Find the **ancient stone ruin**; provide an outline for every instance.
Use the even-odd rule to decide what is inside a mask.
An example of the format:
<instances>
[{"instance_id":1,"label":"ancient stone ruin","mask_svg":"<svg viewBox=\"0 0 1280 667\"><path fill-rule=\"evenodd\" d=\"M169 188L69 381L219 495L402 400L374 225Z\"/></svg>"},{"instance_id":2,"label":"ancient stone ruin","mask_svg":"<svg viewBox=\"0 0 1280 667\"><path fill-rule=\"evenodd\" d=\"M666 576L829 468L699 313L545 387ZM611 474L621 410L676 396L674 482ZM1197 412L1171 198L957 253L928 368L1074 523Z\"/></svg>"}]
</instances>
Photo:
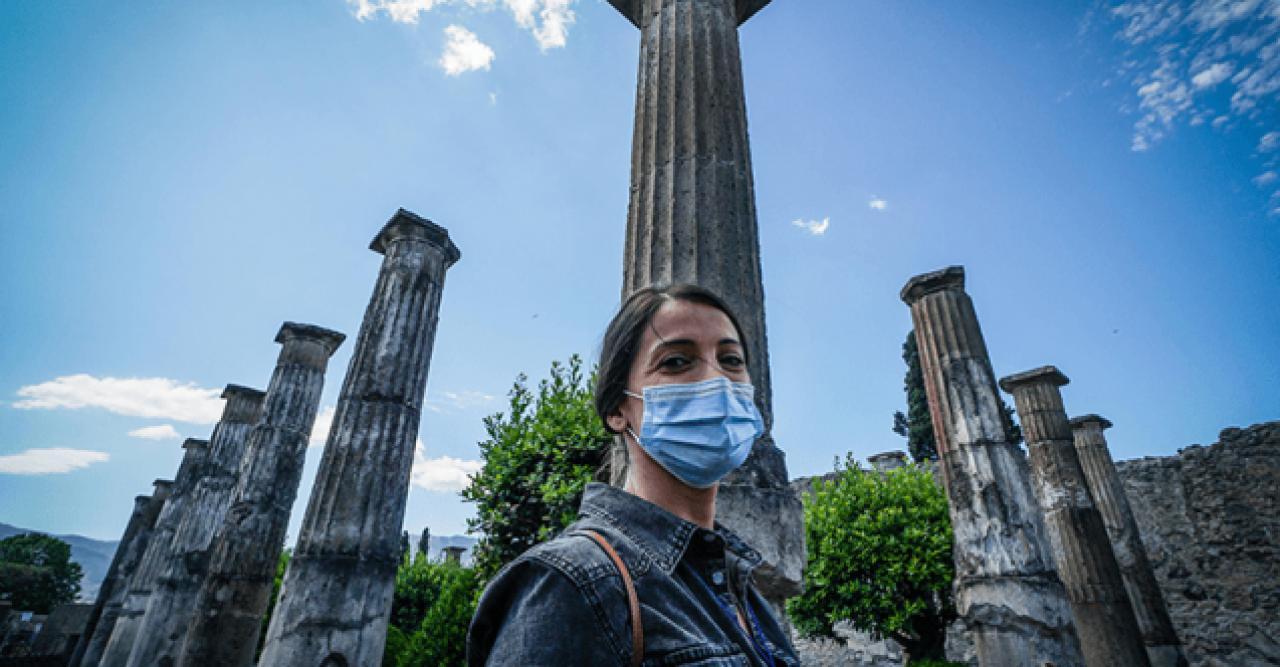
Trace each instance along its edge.
<instances>
[{"instance_id":1,"label":"ancient stone ruin","mask_svg":"<svg viewBox=\"0 0 1280 667\"><path fill-rule=\"evenodd\" d=\"M777 606L800 591L804 561L803 509L789 489L785 458L772 439L771 390L755 200L737 27L765 6L770 0L609 0L640 32L640 60L637 84L630 195L625 238L622 297L649 285L679 282L698 284L718 293L736 311L747 342L748 368L766 427L746 463L722 482L717 499L717 519L757 549L766 562L756 575L761 592ZM620 485L625 475L625 448L618 441L613 458L612 481Z\"/></svg>"},{"instance_id":2,"label":"ancient stone ruin","mask_svg":"<svg viewBox=\"0 0 1280 667\"><path fill-rule=\"evenodd\" d=\"M400 539L414 453L446 270L461 257L446 230L401 208L374 240L370 248L385 258L357 340L294 554L287 570L261 658L262 665L377 665L383 654L397 568L401 560Z\"/></svg>"}]
</instances>

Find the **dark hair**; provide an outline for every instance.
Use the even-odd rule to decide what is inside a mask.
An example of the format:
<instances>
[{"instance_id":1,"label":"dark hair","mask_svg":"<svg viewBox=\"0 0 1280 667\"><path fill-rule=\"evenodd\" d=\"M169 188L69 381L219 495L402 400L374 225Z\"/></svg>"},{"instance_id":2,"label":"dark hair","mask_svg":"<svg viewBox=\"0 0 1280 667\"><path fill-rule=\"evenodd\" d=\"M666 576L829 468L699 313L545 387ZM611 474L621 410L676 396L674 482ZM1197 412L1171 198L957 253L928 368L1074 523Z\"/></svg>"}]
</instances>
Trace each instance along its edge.
<instances>
[{"instance_id":1,"label":"dark hair","mask_svg":"<svg viewBox=\"0 0 1280 667\"><path fill-rule=\"evenodd\" d=\"M625 301L606 329L602 342L594 400L596 411L607 431L614 432L608 425L607 416L614 411L623 400L629 376L644 329L650 325L657 310L667 302L682 301L710 306L724 313L733 324L745 353L748 346L736 316L724 299L707 289L694 284L680 284L646 287L633 292Z\"/></svg>"}]
</instances>

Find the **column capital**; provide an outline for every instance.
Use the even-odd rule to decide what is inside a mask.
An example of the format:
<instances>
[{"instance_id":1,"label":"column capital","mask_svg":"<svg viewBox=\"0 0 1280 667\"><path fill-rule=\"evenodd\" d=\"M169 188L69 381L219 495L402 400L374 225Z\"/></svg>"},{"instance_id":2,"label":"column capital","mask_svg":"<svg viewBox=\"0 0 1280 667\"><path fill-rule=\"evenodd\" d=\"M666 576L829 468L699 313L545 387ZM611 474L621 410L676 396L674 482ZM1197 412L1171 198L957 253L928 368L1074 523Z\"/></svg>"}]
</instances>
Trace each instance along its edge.
<instances>
[{"instance_id":1,"label":"column capital","mask_svg":"<svg viewBox=\"0 0 1280 667\"><path fill-rule=\"evenodd\" d=\"M292 340L299 339L313 341L323 346L330 356L342 343L345 339L345 334L318 326L309 324L303 324L292 322L284 322L275 338L275 342L283 345Z\"/></svg>"},{"instance_id":2,"label":"column capital","mask_svg":"<svg viewBox=\"0 0 1280 667\"><path fill-rule=\"evenodd\" d=\"M900 292L900 299L908 305L912 305L923 297L936 292L948 290L958 290L963 291L965 284L965 270L963 266L955 265L938 270L918 275L908 280Z\"/></svg>"},{"instance_id":3,"label":"column capital","mask_svg":"<svg viewBox=\"0 0 1280 667\"><path fill-rule=\"evenodd\" d=\"M1103 430L1110 428L1114 425L1108 419L1096 414L1088 414L1071 418L1069 422L1073 430L1086 427L1092 424L1096 424Z\"/></svg>"},{"instance_id":4,"label":"column capital","mask_svg":"<svg viewBox=\"0 0 1280 667\"><path fill-rule=\"evenodd\" d=\"M171 488L173 484L173 480L165 479L157 479L153 481L153 487L155 491L167 490Z\"/></svg>"},{"instance_id":5,"label":"column capital","mask_svg":"<svg viewBox=\"0 0 1280 667\"><path fill-rule=\"evenodd\" d=\"M399 238L408 237L419 238L443 250L446 258L446 267L451 266L460 259L460 251L450 238L447 230L431 221L403 208L399 208L374 238L368 248L380 254L385 254L388 247Z\"/></svg>"},{"instance_id":6,"label":"column capital","mask_svg":"<svg viewBox=\"0 0 1280 667\"><path fill-rule=\"evenodd\" d=\"M236 384L227 384L224 389L220 397L224 399L230 399L234 397L241 396L252 399L260 399L265 396L265 392L255 389Z\"/></svg>"},{"instance_id":7,"label":"column capital","mask_svg":"<svg viewBox=\"0 0 1280 667\"><path fill-rule=\"evenodd\" d=\"M642 14L646 0L609 0L610 4L634 25L638 28L643 28L642 20ZM733 0L738 25L742 25L772 0Z\"/></svg>"},{"instance_id":8,"label":"column capital","mask_svg":"<svg viewBox=\"0 0 1280 667\"><path fill-rule=\"evenodd\" d=\"M188 438L182 443L181 447L186 450L195 449L207 449L209 444L208 440L193 438Z\"/></svg>"},{"instance_id":9,"label":"column capital","mask_svg":"<svg viewBox=\"0 0 1280 667\"><path fill-rule=\"evenodd\" d=\"M1006 392L1013 393L1019 388L1030 385L1048 384L1055 387L1059 387L1069 383L1069 379L1053 365L1048 365L1011 375L1001 378L998 385Z\"/></svg>"}]
</instances>

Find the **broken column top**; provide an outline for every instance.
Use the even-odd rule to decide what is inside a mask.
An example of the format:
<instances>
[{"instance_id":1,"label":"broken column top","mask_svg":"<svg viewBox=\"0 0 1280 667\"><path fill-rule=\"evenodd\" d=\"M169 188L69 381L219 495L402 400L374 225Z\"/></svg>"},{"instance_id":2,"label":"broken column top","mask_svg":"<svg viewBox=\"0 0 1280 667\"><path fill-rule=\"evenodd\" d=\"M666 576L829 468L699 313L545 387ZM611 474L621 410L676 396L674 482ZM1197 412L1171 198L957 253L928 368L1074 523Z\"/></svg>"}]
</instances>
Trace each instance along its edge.
<instances>
[{"instance_id":1,"label":"broken column top","mask_svg":"<svg viewBox=\"0 0 1280 667\"><path fill-rule=\"evenodd\" d=\"M229 399L236 396L244 396L250 398L260 398L266 395L264 391L236 384L227 384L224 389L220 397L224 399Z\"/></svg>"},{"instance_id":2,"label":"broken column top","mask_svg":"<svg viewBox=\"0 0 1280 667\"><path fill-rule=\"evenodd\" d=\"M905 466L907 462L907 457L904 452L895 450L871 455L867 457L867 461L875 470L884 472L885 471L897 469Z\"/></svg>"},{"instance_id":3,"label":"broken column top","mask_svg":"<svg viewBox=\"0 0 1280 667\"><path fill-rule=\"evenodd\" d=\"M1113 427L1112 423L1107 419L1096 414L1088 414L1069 419L1073 429L1084 427L1090 424L1097 423L1103 430Z\"/></svg>"},{"instance_id":4,"label":"broken column top","mask_svg":"<svg viewBox=\"0 0 1280 667\"><path fill-rule=\"evenodd\" d=\"M646 0L609 0L610 4L634 25L639 28L643 28L642 19L643 11ZM743 24L772 0L729 0L734 2L738 25Z\"/></svg>"},{"instance_id":5,"label":"broken column top","mask_svg":"<svg viewBox=\"0 0 1280 667\"><path fill-rule=\"evenodd\" d=\"M339 347L345 339L345 334L314 325L291 322L284 322L275 338L275 342L283 344L290 340L295 339L313 340L325 347L330 354Z\"/></svg>"},{"instance_id":6,"label":"broken column top","mask_svg":"<svg viewBox=\"0 0 1280 667\"><path fill-rule=\"evenodd\" d=\"M163 479L157 479L153 481L153 496L167 492L173 485L173 480Z\"/></svg>"},{"instance_id":7,"label":"broken column top","mask_svg":"<svg viewBox=\"0 0 1280 667\"><path fill-rule=\"evenodd\" d=\"M188 438L180 445L184 449L206 449L210 441L196 438Z\"/></svg>"},{"instance_id":8,"label":"broken column top","mask_svg":"<svg viewBox=\"0 0 1280 667\"><path fill-rule=\"evenodd\" d=\"M443 249L447 266L451 266L460 259L460 251L450 238L447 230L431 221L401 207L383 227L370 244L369 249L384 255L386 250L395 240L405 236L420 238L435 246Z\"/></svg>"},{"instance_id":9,"label":"broken column top","mask_svg":"<svg viewBox=\"0 0 1280 667\"><path fill-rule=\"evenodd\" d=\"M1012 393L1017 386L1032 384L1048 383L1054 386L1061 386L1069 383L1069 379L1053 365L1047 365L1038 368L1010 375L1000 379L999 385L1004 391Z\"/></svg>"},{"instance_id":10,"label":"broken column top","mask_svg":"<svg viewBox=\"0 0 1280 667\"><path fill-rule=\"evenodd\" d=\"M908 305L912 305L926 295L945 290L963 290L965 285L965 271L963 266L955 265L938 270L918 275L910 279L901 290L900 299Z\"/></svg>"}]
</instances>

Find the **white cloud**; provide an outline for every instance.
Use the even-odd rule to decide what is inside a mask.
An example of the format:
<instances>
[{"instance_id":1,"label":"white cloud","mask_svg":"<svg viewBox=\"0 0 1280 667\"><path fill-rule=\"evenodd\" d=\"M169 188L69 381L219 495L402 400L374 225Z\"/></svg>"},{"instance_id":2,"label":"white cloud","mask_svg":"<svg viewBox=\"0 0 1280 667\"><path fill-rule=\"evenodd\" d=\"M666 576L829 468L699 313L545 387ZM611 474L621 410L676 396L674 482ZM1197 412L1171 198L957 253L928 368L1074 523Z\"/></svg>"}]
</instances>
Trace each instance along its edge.
<instances>
[{"instance_id":1,"label":"white cloud","mask_svg":"<svg viewBox=\"0 0 1280 667\"><path fill-rule=\"evenodd\" d=\"M166 424L158 425L139 428L130 431L126 434L132 437L151 440L176 440L182 437L171 424Z\"/></svg>"},{"instance_id":2,"label":"white cloud","mask_svg":"<svg viewBox=\"0 0 1280 667\"><path fill-rule=\"evenodd\" d=\"M496 92L490 92L488 95L490 105L497 105L497 97L498 97Z\"/></svg>"},{"instance_id":3,"label":"white cloud","mask_svg":"<svg viewBox=\"0 0 1280 667\"><path fill-rule=\"evenodd\" d=\"M411 472L411 484L429 491L450 492L460 491L470 484L470 477L480 471L483 466L482 461L459 459L448 456L427 459L423 442L419 439L416 443L414 461Z\"/></svg>"},{"instance_id":4,"label":"white cloud","mask_svg":"<svg viewBox=\"0 0 1280 667\"><path fill-rule=\"evenodd\" d=\"M878 211L884 211L888 208L888 203L885 199L877 197L873 195L870 199L868 205L870 209Z\"/></svg>"},{"instance_id":5,"label":"white cloud","mask_svg":"<svg viewBox=\"0 0 1280 667\"><path fill-rule=\"evenodd\" d=\"M326 443L336 411L336 407L331 405L323 408L318 413L309 438L309 446L322 446Z\"/></svg>"},{"instance_id":6,"label":"white cloud","mask_svg":"<svg viewBox=\"0 0 1280 667\"><path fill-rule=\"evenodd\" d=\"M1192 83L1197 88L1209 88L1215 86L1225 80L1232 74L1233 68L1231 64L1226 62L1218 62L1200 71L1192 77Z\"/></svg>"},{"instance_id":7,"label":"white cloud","mask_svg":"<svg viewBox=\"0 0 1280 667\"><path fill-rule=\"evenodd\" d=\"M199 424L211 424L219 419L223 406L219 389L206 389L191 383L184 383L165 378L129 378L95 377L85 373L55 378L49 382L21 387L17 393L23 398L12 405L19 409L68 409L99 408L121 415L157 419L166 419Z\"/></svg>"},{"instance_id":8,"label":"white cloud","mask_svg":"<svg viewBox=\"0 0 1280 667\"><path fill-rule=\"evenodd\" d=\"M506 8L518 25L531 33L543 51L554 48L561 48L566 45L569 29L576 19L572 7L578 0L501 0L501 5ZM465 5L469 8L490 11L499 5L499 0L347 0L356 18L361 21L373 19L382 13L395 22L406 24L418 24L420 15L446 5Z\"/></svg>"},{"instance_id":9,"label":"white cloud","mask_svg":"<svg viewBox=\"0 0 1280 667\"><path fill-rule=\"evenodd\" d=\"M1253 183L1260 188L1265 187L1277 181L1280 177L1275 170L1270 170L1256 176L1252 179Z\"/></svg>"},{"instance_id":10,"label":"white cloud","mask_svg":"<svg viewBox=\"0 0 1280 667\"><path fill-rule=\"evenodd\" d=\"M812 235L817 236L824 235L829 226L829 217L820 220L809 220L797 219L792 222L793 226L806 230Z\"/></svg>"},{"instance_id":11,"label":"white cloud","mask_svg":"<svg viewBox=\"0 0 1280 667\"><path fill-rule=\"evenodd\" d=\"M481 70L489 70L495 54L492 48L480 41L474 33L458 25L450 25L444 30L447 40L444 52L438 62L447 75L456 76L468 71Z\"/></svg>"},{"instance_id":12,"label":"white cloud","mask_svg":"<svg viewBox=\"0 0 1280 667\"><path fill-rule=\"evenodd\" d=\"M449 391L442 391L438 396L429 392L424 401L424 407L434 412L441 413L472 409L481 407L495 400L497 396L474 390L464 390L459 392Z\"/></svg>"},{"instance_id":13,"label":"white cloud","mask_svg":"<svg viewBox=\"0 0 1280 667\"><path fill-rule=\"evenodd\" d=\"M1271 152L1280 148L1280 131L1271 131L1261 137L1258 144L1258 152Z\"/></svg>"},{"instance_id":14,"label":"white cloud","mask_svg":"<svg viewBox=\"0 0 1280 667\"><path fill-rule=\"evenodd\" d=\"M425 13L431 11L437 3L437 0L348 0L348 4L353 7L357 20L364 21L375 17L379 12L383 12L395 22L410 24L417 24L419 13Z\"/></svg>"},{"instance_id":15,"label":"white cloud","mask_svg":"<svg viewBox=\"0 0 1280 667\"><path fill-rule=\"evenodd\" d=\"M65 473L109 460L109 455L104 452L65 448L49 448L45 449L29 449L17 454L0 456L0 473L23 475L36 475Z\"/></svg>"}]
</instances>

